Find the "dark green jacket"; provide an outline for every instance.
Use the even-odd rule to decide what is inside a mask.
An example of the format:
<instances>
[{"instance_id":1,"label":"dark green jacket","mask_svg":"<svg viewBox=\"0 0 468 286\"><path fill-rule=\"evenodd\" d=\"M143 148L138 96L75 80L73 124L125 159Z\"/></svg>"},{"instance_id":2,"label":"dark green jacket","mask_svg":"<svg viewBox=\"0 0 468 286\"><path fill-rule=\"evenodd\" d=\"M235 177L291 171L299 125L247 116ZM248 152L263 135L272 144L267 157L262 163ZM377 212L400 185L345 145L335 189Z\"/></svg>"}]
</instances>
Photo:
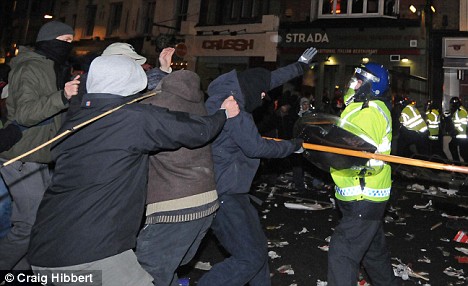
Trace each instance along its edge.
<instances>
[{"instance_id":1,"label":"dark green jacket","mask_svg":"<svg viewBox=\"0 0 468 286\"><path fill-rule=\"evenodd\" d=\"M68 103L63 100L62 90L58 90L56 83L56 78L54 70L54 62L45 57L23 47L17 57L11 60L10 64L11 68L9 76L9 95L7 99L8 119L7 125L14 121L23 128L23 138L9 150L0 154L0 157L4 159L10 159L22 154L36 147L54 137L61 125L62 112L68 107ZM49 163L51 161L50 146L47 146L29 155L21 160L27 162Z\"/></svg>"}]
</instances>

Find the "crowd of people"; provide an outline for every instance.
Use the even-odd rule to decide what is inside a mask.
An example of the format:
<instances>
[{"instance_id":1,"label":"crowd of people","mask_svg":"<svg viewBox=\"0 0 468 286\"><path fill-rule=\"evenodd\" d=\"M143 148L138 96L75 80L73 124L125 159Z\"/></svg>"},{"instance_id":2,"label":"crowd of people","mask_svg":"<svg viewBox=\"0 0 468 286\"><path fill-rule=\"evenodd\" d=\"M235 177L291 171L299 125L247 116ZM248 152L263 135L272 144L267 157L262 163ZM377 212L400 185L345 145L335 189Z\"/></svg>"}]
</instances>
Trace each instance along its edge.
<instances>
[{"instance_id":1,"label":"crowd of people","mask_svg":"<svg viewBox=\"0 0 468 286\"><path fill-rule=\"evenodd\" d=\"M208 99L200 87L200 78L196 73L186 70L173 71L170 66L174 48L162 49L159 58L159 67L149 69L145 58L127 43L114 43L93 59L85 73L73 74L68 60L73 47L74 30L66 24L53 20L40 27L34 48L23 48L9 64L8 77L2 73L6 116L0 134L0 156L1 168L0 193L2 218L0 225L0 269L29 271L50 277L59 271L72 271L81 275L90 275L99 270L96 280L104 285L178 285L177 268L191 261L209 228L229 254L228 258L212 267L197 283L201 286L234 285L271 286L267 242L258 214L248 192L262 162L287 159L293 172L295 189L305 191L302 128L316 113L329 111L357 129L347 130L375 147L377 153L390 154L392 142L392 116L389 107L389 73L381 64L369 63L357 67L348 84L346 93L322 110L315 109L313 94L295 95L290 91L272 99L267 93L302 75L318 52L314 47L306 49L296 62L272 71L262 68L251 68L241 71L233 70L214 79L207 88ZM391 167L383 161L370 160L362 164L338 167L331 161L329 172L334 182L337 204L343 216L331 239L328 268L328 285L356 285L361 264L365 267L374 285L399 285L392 269L383 231L382 219L391 191ZM457 97L451 100L452 129L442 128L439 112L429 103L423 116L407 98L401 105L398 150L409 150L410 144L416 144L418 152L429 153L426 147L446 149L440 144L426 142L441 142L446 135L452 138L448 143L454 159L467 158L468 146L466 137L467 113ZM259 120L255 113L266 106L266 115ZM32 153L26 152L46 142L52 142ZM268 140L267 135L284 140ZM400 156L412 155L401 151Z\"/></svg>"}]
</instances>

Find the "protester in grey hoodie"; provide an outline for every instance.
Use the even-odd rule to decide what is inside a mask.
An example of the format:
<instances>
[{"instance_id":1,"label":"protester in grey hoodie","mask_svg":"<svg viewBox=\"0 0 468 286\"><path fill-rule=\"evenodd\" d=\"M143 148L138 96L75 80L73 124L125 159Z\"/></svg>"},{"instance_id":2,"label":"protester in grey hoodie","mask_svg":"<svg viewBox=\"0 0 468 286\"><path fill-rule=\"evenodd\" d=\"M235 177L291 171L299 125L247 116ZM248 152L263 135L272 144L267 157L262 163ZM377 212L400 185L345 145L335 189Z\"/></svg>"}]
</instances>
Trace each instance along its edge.
<instances>
[{"instance_id":1,"label":"protester in grey hoodie","mask_svg":"<svg viewBox=\"0 0 468 286\"><path fill-rule=\"evenodd\" d=\"M164 108L139 103L127 104L129 97L146 88L147 78L141 66L127 56L102 56L95 59L90 66L87 82L88 93L84 96L80 111L66 121L60 131L67 130L83 122L123 104L121 108L83 128L53 145L52 152L57 167L51 185L47 190L37 213L37 219L32 231L28 257L35 272L45 274L60 270L73 270L75 274L90 274L90 269L102 271L101 281L96 276L94 281L105 286L152 285L152 278L140 266L133 251L143 214L147 190L148 166L149 153L165 150L173 150L183 147L195 148L204 145L222 129L227 117L235 116L239 111L237 104L232 98L227 99L219 111L210 116L203 117L181 112L171 112Z\"/></svg>"}]
</instances>

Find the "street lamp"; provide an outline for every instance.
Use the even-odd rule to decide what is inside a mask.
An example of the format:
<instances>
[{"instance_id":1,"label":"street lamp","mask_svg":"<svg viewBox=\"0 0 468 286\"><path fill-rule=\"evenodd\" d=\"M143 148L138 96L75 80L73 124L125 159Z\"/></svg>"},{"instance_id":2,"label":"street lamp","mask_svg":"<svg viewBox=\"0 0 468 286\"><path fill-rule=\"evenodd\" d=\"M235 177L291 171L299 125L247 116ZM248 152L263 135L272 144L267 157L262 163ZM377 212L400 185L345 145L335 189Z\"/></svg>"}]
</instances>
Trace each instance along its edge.
<instances>
[{"instance_id":1,"label":"street lamp","mask_svg":"<svg viewBox=\"0 0 468 286\"><path fill-rule=\"evenodd\" d=\"M409 9L412 13L416 14L417 12L417 15L421 15L421 13L423 13L426 6L427 5L423 5L418 8L420 9L416 8L412 3L409 7ZM437 12L436 11L435 7L433 5L429 5L431 6L429 7L432 12L433 13Z\"/></svg>"}]
</instances>

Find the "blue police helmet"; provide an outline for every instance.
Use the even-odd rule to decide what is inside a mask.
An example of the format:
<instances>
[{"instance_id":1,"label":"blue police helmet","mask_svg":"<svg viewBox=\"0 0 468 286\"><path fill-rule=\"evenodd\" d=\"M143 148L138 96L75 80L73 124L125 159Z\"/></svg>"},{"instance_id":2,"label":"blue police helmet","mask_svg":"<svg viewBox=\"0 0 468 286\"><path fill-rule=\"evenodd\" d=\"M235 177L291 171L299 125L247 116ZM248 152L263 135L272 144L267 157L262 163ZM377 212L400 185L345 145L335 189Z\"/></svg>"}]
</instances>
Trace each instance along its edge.
<instances>
[{"instance_id":1,"label":"blue police helmet","mask_svg":"<svg viewBox=\"0 0 468 286\"><path fill-rule=\"evenodd\" d=\"M358 78L362 80L364 84L370 84L370 91L372 96L379 97L383 97L388 89L389 87L389 73L387 69L383 67L383 65L371 62L362 65L356 69L355 73Z\"/></svg>"}]
</instances>

